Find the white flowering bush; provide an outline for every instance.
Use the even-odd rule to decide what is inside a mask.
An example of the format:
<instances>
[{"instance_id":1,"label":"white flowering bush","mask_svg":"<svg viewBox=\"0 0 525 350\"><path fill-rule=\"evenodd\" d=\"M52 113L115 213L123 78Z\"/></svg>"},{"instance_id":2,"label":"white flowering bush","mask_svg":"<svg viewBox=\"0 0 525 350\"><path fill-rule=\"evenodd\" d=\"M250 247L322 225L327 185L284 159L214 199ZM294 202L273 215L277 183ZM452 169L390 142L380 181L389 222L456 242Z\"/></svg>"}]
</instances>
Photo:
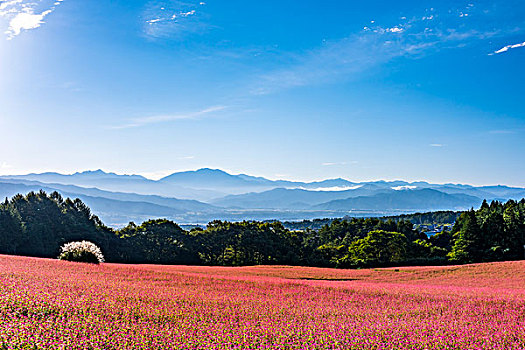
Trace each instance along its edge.
<instances>
[{"instance_id":1,"label":"white flowering bush","mask_svg":"<svg viewBox=\"0 0 525 350\"><path fill-rule=\"evenodd\" d=\"M98 264L104 262L104 258L100 248L92 242L86 241L75 241L64 244L61 248L61 252L57 259L70 261L91 263Z\"/></svg>"}]
</instances>

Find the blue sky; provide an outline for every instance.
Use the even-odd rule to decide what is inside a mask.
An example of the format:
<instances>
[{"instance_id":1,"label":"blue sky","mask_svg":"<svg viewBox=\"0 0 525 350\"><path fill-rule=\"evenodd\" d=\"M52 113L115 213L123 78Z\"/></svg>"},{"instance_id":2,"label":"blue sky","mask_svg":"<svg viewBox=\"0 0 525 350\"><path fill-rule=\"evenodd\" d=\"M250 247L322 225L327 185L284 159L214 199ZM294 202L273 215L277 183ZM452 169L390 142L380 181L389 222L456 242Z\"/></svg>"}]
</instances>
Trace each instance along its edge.
<instances>
[{"instance_id":1,"label":"blue sky","mask_svg":"<svg viewBox=\"0 0 525 350\"><path fill-rule=\"evenodd\" d=\"M301 1L150 1L0 0L0 127L3 142L0 151L0 174L10 174L47 171L72 172L98 168L119 173L137 173L156 178L175 171L210 167L268 177L307 180L341 177L352 180L397 179L478 184L501 184L525 186L525 115L523 104L525 93L525 4L520 1Z\"/></svg>"}]
</instances>

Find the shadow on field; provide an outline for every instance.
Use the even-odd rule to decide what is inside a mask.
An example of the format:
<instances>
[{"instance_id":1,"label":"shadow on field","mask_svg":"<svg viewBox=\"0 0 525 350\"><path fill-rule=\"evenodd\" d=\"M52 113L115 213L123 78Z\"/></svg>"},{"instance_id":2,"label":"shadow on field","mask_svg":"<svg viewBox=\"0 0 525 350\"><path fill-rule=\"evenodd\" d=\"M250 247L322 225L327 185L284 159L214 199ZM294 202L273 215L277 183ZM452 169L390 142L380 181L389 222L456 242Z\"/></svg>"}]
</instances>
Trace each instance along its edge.
<instances>
[{"instance_id":1,"label":"shadow on field","mask_svg":"<svg viewBox=\"0 0 525 350\"><path fill-rule=\"evenodd\" d=\"M360 279L350 278L323 278L305 277L299 277L297 278L290 278L288 279L305 280L324 281L356 281Z\"/></svg>"}]
</instances>

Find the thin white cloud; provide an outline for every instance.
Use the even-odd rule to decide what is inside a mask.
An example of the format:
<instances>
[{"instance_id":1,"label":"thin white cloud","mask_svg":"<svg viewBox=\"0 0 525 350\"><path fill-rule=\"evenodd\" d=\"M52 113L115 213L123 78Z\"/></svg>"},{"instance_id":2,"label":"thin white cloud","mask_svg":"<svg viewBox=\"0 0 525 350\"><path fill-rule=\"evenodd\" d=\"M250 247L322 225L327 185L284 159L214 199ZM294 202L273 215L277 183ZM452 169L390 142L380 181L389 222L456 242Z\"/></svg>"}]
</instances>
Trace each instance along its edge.
<instances>
[{"instance_id":1,"label":"thin white cloud","mask_svg":"<svg viewBox=\"0 0 525 350\"><path fill-rule=\"evenodd\" d=\"M170 1L151 1L147 3L142 17L144 21L143 30L144 35L150 39L168 38L171 39L182 39L188 34L200 31L207 27L203 19L202 13L198 12L206 3L191 1L185 2L172 0Z\"/></svg>"},{"instance_id":2,"label":"thin white cloud","mask_svg":"<svg viewBox=\"0 0 525 350\"><path fill-rule=\"evenodd\" d=\"M357 185L353 186L339 186L327 187L311 188L299 187L299 189L318 192L327 192L344 191L357 189L362 187L364 185Z\"/></svg>"},{"instance_id":3,"label":"thin white cloud","mask_svg":"<svg viewBox=\"0 0 525 350\"><path fill-rule=\"evenodd\" d=\"M500 54L509 51L510 49L514 49L518 48L525 47L525 42L521 42L523 43L514 44L505 46L502 48L496 51L495 51L491 54L488 55L496 54Z\"/></svg>"},{"instance_id":4,"label":"thin white cloud","mask_svg":"<svg viewBox=\"0 0 525 350\"><path fill-rule=\"evenodd\" d=\"M338 166L350 164L356 164L359 162L357 161L352 161L348 162L344 161L342 162L325 162L320 165L325 166Z\"/></svg>"},{"instance_id":5,"label":"thin white cloud","mask_svg":"<svg viewBox=\"0 0 525 350\"><path fill-rule=\"evenodd\" d=\"M285 89L351 79L374 67L385 64L397 58L416 59L441 50L447 50L467 46L479 41L504 36L510 33L516 34L525 30L517 19L506 16L506 21L501 21L502 13L490 11L469 4L465 7L439 11L433 8L427 9L423 15L403 16L394 23L381 23L372 20L360 31L338 40L323 41L321 46L298 55L289 55L287 59L280 62L292 62L260 75L252 84L251 93L257 95L273 93ZM281 56L286 57L284 52Z\"/></svg>"},{"instance_id":6,"label":"thin white cloud","mask_svg":"<svg viewBox=\"0 0 525 350\"><path fill-rule=\"evenodd\" d=\"M43 20L45 16L52 12L52 10L48 10L38 14L34 14L30 12L26 12L18 13L15 17L11 19L8 30L6 32L9 40L16 36L20 34L22 30L26 30L33 29L40 27L40 25L44 23Z\"/></svg>"},{"instance_id":7,"label":"thin white cloud","mask_svg":"<svg viewBox=\"0 0 525 350\"><path fill-rule=\"evenodd\" d=\"M388 32L395 33L399 33L403 32L403 28L397 27L393 27L391 28L387 28L386 31Z\"/></svg>"},{"instance_id":8,"label":"thin white cloud","mask_svg":"<svg viewBox=\"0 0 525 350\"><path fill-rule=\"evenodd\" d=\"M127 123L122 125L114 126L109 127L109 129L124 129L135 128L153 124L169 122L181 120L198 119L204 116L219 112L227 108L227 106L218 105L220 106L214 106L195 112L185 114L167 115L161 115L151 116L140 118L136 118Z\"/></svg>"},{"instance_id":9,"label":"thin white cloud","mask_svg":"<svg viewBox=\"0 0 525 350\"><path fill-rule=\"evenodd\" d=\"M19 0L13 0L0 3L0 17L8 19L8 26L4 33L5 33L8 40L10 40L19 35L24 31L39 28L44 22L44 18L55 10L56 8L63 0L50 1L42 0L37 1ZM37 7L44 10L37 11Z\"/></svg>"},{"instance_id":10,"label":"thin white cloud","mask_svg":"<svg viewBox=\"0 0 525 350\"><path fill-rule=\"evenodd\" d=\"M190 16L195 15L196 11L194 10L190 10L192 11L182 12L181 11L180 16L185 17L186 17Z\"/></svg>"},{"instance_id":11,"label":"thin white cloud","mask_svg":"<svg viewBox=\"0 0 525 350\"><path fill-rule=\"evenodd\" d=\"M8 162L1 162L0 165L0 169L11 169L12 167L12 165L7 163Z\"/></svg>"},{"instance_id":12,"label":"thin white cloud","mask_svg":"<svg viewBox=\"0 0 525 350\"><path fill-rule=\"evenodd\" d=\"M433 143L428 146L435 147L442 147L445 145L437 143Z\"/></svg>"},{"instance_id":13,"label":"thin white cloud","mask_svg":"<svg viewBox=\"0 0 525 350\"><path fill-rule=\"evenodd\" d=\"M409 185L402 185L404 186L391 187L392 189L397 191L408 190L412 190L417 188L417 186Z\"/></svg>"},{"instance_id":14,"label":"thin white cloud","mask_svg":"<svg viewBox=\"0 0 525 350\"><path fill-rule=\"evenodd\" d=\"M0 4L0 15L4 13L4 11L7 11L15 5L20 3L24 0L12 0L10 1L4 1L1 3Z\"/></svg>"}]
</instances>

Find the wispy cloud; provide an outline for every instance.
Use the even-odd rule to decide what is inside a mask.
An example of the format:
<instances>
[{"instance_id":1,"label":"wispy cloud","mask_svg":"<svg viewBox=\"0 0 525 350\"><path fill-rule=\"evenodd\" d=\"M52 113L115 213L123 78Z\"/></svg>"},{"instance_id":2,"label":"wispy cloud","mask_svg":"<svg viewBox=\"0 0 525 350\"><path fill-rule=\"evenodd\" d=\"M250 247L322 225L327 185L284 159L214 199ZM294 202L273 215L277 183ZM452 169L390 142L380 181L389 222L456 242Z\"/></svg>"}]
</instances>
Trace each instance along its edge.
<instances>
[{"instance_id":1,"label":"wispy cloud","mask_svg":"<svg viewBox=\"0 0 525 350\"><path fill-rule=\"evenodd\" d=\"M10 40L22 33L22 32L40 27L44 22L44 18L55 10L56 8L63 0L48 1L42 0L37 1L19 0L10 0L6 1L0 2L0 17L6 18L8 21L8 27L5 33L8 40Z\"/></svg>"},{"instance_id":2,"label":"wispy cloud","mask_svg":"<svg viewBox=\"0 0 525 350\"><path fill-rule=\"evenodd\" d=\"M289 55L289 60L293 63L283 68L279 68L258 77L251 90L252 94L267 94L284 89L348 79L369 69L384 64L401 57L416 59L440 50L462 47L484 40L522 31L517 21L505 15L506 23L501 22L501 13L494 13L490 10L478 8L472 4L460 8L439 10L434 8L427 9L424 14L400 17L395 22L385 23L371 21L358 32L341 39L324 41L321 46L298 55Z\"/></svg>"},{"instance_id":3,"label":"wispy cloud","mask_svg":"<svg viewBox=\"0 0 525 350\"><path fill-rule=\"evenodd\" d=\"M397 191L408 190L412 190L417 188L417 186L409 185L405 185L401 186L391 187L392 189Z\"/></svg>"},{"instance_id":4,"label":"wispy cloud","mask_svg":"<svg viewBox=\"0 0 525 350\"><path fill-rule=\"evenodd\" d=\"M204 30L207 26L203 18L202 8L206 5L204 2L188 1L190 2L174 1L151 1L146 4L143 16L143 31L146 37L153 39L164 38L177 39L181 39L188 34Z\"/></svg>"},{"instance_id":5,"label":"wispy cloud","mask_svg":"<svg viewBox=\"0 0 525 350\"><path fill-rule=\"evenodd\" d=\"M491 53L488 55L499 54L509 51L511 49L513 49L525 47L525 42L524 42L516 44L508 45L507 45L498 50Z\"/></svg>"},{"instance_id":6,"label":"wispy cloud","mask_svg":"<svg viewBox=\"0 0 525 350\"><path fill-rule=\"evenodd\" d=\"M362 187L364 185L355 185L353 186L343 186L323 187L313 188L303 187L299 187L299 189L308 190L306 191L325 192L330 192L341 191L354 190Z\"/></svg>"},{"instance_id":7,"label":"wispy cloud","mask_svg":"<svg viewBox=\"0 0 525 350\"><path fill-rule=\"evenodd\" d=\"M131 120L127 123L122 125L114 126L110 126L109 129L124 129L135 128L153 124L169 122L180 120L197 119L210 115L214 113L219 112L227 108L227 106L218 105L220 106L214 106L195 112L185 114L165 115L158 115L139 118L135 118Z\"/></svg>"},{"instance_id":8,"label":"wispy cloud","mask_svg":"<svg viewBox=\"0 0 525 350\"><path fill-rule=\"evenodd\" d=\"M0 169L11 169L12 167L12 165L7 163L8 162L0 162Z\"/></svg>"},{"instance_id":9,"label":"wispy cloud","mask_svg":"<svg viewBox=\"0 0 525 350\"><path fill-rule=\"evenodd\" d=\"M433 143L428 146L432 147L444 147L444 144L437 143Z\"/></svg>"},{"instance_id":10,"label":"wispy cloud","mask_svg":"<svg viewBox=\"0 0 525 350\"><path fill-rule=\"evenodd\" d=\"M339 166L351 164L356 164L359 162L357 161L352 161L348 162L344 161L342 162L327 162L320 164L323 166Z\"/></svg>"},{"instance_id":11,"label":"wispy cloud","mask_svg":"<svg viewBox=\"0 0 525 350\"><path fill-rule=\"evenodd\" d=\"M23 2L23 0L7 0L9 1L4 1L0 2L0 14L3 14L11 12L15 12L16 10L15 6Z\"/></svg>"}]
</instances>

